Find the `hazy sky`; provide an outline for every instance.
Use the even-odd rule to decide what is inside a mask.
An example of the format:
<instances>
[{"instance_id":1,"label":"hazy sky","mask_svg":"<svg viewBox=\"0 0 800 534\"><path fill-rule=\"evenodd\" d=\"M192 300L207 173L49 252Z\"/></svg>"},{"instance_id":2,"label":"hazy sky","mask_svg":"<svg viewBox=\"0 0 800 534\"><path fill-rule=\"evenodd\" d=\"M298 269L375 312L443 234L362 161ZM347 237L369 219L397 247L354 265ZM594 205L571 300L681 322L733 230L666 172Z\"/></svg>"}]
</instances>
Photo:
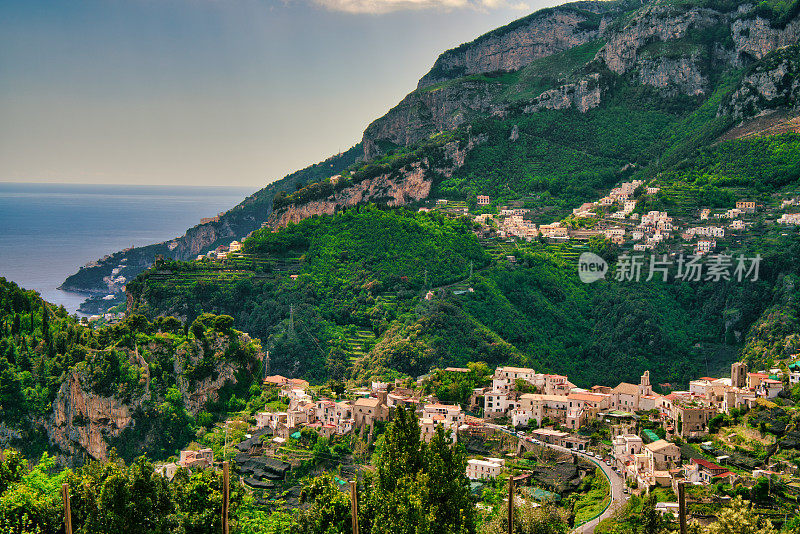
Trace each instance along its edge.
<instances>
[{"instance_id":1,"label":"hazy sky","mask_svg":"<svg viewBox=\"0 0 800 534\"><path fill-rule=\"evenodd\" d=\"M369 122L383 114L412 89L441 52L542 7L562 2L546 0L147 0L83 0L75 1L1 0L0 5L0 181L260 186L353 145Z\"/></svg>"}]
</instances>

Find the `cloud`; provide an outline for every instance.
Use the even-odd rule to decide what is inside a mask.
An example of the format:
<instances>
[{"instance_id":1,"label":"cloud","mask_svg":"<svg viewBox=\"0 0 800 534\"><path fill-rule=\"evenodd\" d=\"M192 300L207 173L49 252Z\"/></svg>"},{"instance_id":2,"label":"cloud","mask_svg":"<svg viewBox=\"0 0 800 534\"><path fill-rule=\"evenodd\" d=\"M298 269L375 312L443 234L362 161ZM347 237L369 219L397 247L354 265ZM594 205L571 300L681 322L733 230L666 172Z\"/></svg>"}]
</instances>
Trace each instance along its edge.
<instances>
[{"instance_id":1,"label":"cloud","mask_svg":"<svg viewBox=\"0 0 800 534\"><path fill-rule=\"evenodd\" d=\"M448 11L456 9L472 9L478 11L486 11L494 9L508 8L522 10L529 9L527 5L521 2L515 2L507 0L313 0L313 2L329 10L357 14L381 14L404 10L416 10L435 9Z\"/></svg>"}]
</instances>

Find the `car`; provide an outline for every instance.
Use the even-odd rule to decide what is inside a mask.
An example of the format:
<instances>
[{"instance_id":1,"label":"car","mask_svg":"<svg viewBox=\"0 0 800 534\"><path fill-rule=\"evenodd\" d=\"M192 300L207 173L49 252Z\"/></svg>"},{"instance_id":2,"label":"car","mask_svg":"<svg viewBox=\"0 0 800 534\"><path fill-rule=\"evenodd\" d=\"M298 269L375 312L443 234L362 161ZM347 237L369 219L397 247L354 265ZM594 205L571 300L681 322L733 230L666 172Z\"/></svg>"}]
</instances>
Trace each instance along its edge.
<instances>
[{"instance_id":1,"label":"car","mask_svg":"<svg viewBox=\"0 0 800 534\"><path fill-rule=\"evenodd\" d=\"M609 460L605 460L607 461L605 463L609 466L613 465L611 464L613 463Z\"/></svg>"}]
</instances>

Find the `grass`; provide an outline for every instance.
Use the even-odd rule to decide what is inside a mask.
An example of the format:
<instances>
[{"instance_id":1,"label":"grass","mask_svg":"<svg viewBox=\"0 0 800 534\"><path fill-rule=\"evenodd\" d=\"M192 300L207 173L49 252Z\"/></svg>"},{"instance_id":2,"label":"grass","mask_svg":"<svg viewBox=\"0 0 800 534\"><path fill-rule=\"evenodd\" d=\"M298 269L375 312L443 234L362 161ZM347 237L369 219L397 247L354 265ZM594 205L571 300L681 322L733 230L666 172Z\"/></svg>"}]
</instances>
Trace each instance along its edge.
<instances>
[{"instance_id":1,"label":"grass","mask_svg":"<svg viewBox=\"0 0 800 534\"><path fill-rule=\"evenodd\" d=\"M601 514L609 504L611 499L608 479L597 469L591 481L591 489L575 503L575 524L579 525L591 520Z\"/></svg>"}]
</instances>

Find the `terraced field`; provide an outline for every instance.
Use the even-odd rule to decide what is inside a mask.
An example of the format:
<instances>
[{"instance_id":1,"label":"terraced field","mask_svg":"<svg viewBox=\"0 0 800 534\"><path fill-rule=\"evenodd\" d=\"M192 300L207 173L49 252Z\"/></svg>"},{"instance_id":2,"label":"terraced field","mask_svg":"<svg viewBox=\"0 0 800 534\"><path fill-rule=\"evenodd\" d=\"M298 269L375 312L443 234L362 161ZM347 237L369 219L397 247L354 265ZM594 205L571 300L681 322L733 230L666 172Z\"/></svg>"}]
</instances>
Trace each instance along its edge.
<instances>
[{"instance_id":1,"label":"terraced field","mask_svg":"<svg viewBox=\"0 0 800 534\"><path fill-rule=\"evenodd\" d=\"M376 338L373 332L368 330L360 329L355 331L347 336L348 351L350 355L350 362L353 363L362 357L366 355L376 340Z\"/></svg>"}]
</instances>

